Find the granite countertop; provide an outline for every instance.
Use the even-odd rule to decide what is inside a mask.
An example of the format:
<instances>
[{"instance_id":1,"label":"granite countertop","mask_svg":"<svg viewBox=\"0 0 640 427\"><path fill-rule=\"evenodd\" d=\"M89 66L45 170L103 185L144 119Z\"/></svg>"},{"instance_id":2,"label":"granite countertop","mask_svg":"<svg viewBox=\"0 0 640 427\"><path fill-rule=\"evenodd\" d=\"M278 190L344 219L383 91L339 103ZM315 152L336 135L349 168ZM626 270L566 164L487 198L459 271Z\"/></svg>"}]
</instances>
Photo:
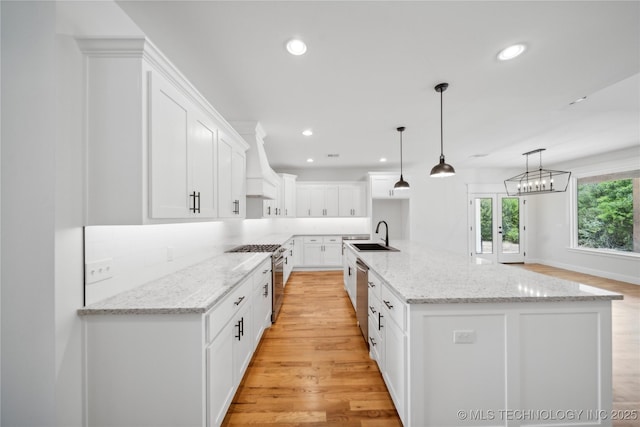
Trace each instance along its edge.
<instances>
[{"instance_id":1,"label":"granite countertop","mask_svg":"<svg viewBox=\"0 0 640 427\"><path fill-rule=\"evenodd\" d=\"M173 314L204 313L210 309L264 261L270 257L271 253L262 252L258 253L225 253L221 254L158 279L77 310L80 316L100 314ZM226 245L225 251L244 244L283 244L296 235L288 233L276 233L256 239L249 239ZM333 234L335 235L346 236L351 234Z\"/></svg>"},{"instance_id":2,"label":"granite countertop","mask_svg":"<svg viewBox=\"0 0 640 427\"><path fill-rule=\"evenodd\" d=\"M398 248L400 252L360 252L350 247L358 257L403 299L409 304L440 303L484 303L507 302L539 302L613 300L622 299L622 295L582 284L552 277L529 271L521 268L505 265L478 258L472 260L462 255L427 249L424 245L408 241L391 241L389 246ZM349 241L348 245L355 243L360 241Z\"/></svg>"},{"instance_id":3,"label":"granite countertop","mask_svg":"<svg viewBox=\"0 0 640 427\"><path fill-rule=\"evenodd\" d=\"M175 314L204 313L211 308L263 262L271 257L271 253L224 253L153 281L78 310L78 315L111 314Z\"/></svg>"}]
</instances>

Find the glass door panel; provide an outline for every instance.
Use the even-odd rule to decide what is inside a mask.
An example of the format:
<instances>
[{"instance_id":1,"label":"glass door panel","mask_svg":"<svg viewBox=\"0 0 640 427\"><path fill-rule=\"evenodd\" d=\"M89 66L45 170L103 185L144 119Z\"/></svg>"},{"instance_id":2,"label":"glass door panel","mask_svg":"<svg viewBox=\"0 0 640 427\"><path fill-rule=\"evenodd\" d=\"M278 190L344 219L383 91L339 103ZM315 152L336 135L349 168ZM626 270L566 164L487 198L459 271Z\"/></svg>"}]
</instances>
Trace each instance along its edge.
<instances>
[{"instance_id":1,"label":"glass door panel","mask_svg":"<svg viewBox=\"0 0 640 427\"><path fill-rule=\"evenodd\" d=\"M524 262L524 256L521 243L522 239L521 231L522 229L522 218L521 199L518 197L508 197L500 194L498 197L499 215L498 238L498 262L509 263Z\"/></svg>"},{"instance_id":2,"label":"glass door panel","mask_svg":"<svg viewBox=\"0 0 640 427\"><path fill-rule=\"evenodd\" d=\"M483 193L485 194L471 194L469 198L470 210L469 214L470 232L470 247L471 255L486 259L503 263L513 263L524 262L524 249L522 232L524 223L523 218L522 200L517 197L511 197L501 194Z\"/></svg>"},{"instance_id":3,"label":"glass door panel","mask_svg":"<svg viewBox=\"0 0 640 427\"><path fill-rule=\"evenodd\" d=\"M493 198L475 198L475 223L475 230L476 254L494 254L493 245Z\"/></svg>"}]
</instances>

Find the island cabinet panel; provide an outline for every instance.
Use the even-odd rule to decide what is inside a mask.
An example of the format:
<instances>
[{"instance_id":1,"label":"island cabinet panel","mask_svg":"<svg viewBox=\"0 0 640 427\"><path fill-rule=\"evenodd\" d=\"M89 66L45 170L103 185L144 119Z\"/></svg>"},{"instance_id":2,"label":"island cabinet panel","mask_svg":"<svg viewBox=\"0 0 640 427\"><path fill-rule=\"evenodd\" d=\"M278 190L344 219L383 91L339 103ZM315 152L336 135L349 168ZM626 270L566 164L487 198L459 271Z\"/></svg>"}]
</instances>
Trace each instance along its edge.
<instances>
[{"instance_id":1,"label":"island cabinet panel","mask_svg":"<svg viewBox=\"0 0 640 427\"><path fill-rule=\"evenodd\" d=\"M409 377L408 426L496 425L505 426L545 425L564 426L611 426L611 419L598 418L598 412L610 414L612 401L611 376L611 318L610 301L449 304L412 304L409 322ZM387 354L387 370L390 360Z\"/></svg>"}]
</instances>

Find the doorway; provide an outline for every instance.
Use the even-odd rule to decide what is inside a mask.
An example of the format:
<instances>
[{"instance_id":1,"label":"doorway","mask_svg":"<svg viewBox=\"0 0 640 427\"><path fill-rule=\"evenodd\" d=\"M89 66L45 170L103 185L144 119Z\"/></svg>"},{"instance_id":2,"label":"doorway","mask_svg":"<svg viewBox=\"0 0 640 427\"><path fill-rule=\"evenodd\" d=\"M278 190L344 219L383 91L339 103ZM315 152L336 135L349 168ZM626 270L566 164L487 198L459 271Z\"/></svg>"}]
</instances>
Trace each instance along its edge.
<instances>
[{"instance_id":1,"label":"doorway","mask_svg":"<svg viewBox=\"0 0 640 427\"><path fill-rule=\"evenodd\" d=\"M526 201L518 197L513 197L498 193L486 193L482 194L469 194L469 222L470 226L469 243L471 255L501 263L523 263L525 255L524 244L525 218L524 205Z\"/></svg>"}]
</instances>

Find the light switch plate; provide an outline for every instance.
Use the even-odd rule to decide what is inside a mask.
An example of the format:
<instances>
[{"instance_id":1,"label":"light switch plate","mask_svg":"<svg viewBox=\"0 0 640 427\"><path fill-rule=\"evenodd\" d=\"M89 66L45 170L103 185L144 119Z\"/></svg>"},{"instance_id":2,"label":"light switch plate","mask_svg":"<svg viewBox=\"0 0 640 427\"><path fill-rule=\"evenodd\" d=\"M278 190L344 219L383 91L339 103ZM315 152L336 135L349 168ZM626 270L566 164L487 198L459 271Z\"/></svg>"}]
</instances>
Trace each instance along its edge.
<instances>
[{"instance_id":1,"label":"light switch plate","mask_svg":"<svg viewBox=\"0 0 640 427\"><path fill-rule=\"evenodd\" d=\"M454 344L471 344L475 342L476 338L476 334L474 330L454 330L453 336L453 340Z\"/></svg>"},{"instance_id":2,"label":"light switch plate","mask_svg":"<svg viewBox=\"0 0 640 427\"><path fill-rule=\"evenodd\" d=\"M101 260L90 262L85 264L85 284L89 284L94 283L108 279L113 276L113 258L107 258Z\"/></svg>"}]
</instances>

